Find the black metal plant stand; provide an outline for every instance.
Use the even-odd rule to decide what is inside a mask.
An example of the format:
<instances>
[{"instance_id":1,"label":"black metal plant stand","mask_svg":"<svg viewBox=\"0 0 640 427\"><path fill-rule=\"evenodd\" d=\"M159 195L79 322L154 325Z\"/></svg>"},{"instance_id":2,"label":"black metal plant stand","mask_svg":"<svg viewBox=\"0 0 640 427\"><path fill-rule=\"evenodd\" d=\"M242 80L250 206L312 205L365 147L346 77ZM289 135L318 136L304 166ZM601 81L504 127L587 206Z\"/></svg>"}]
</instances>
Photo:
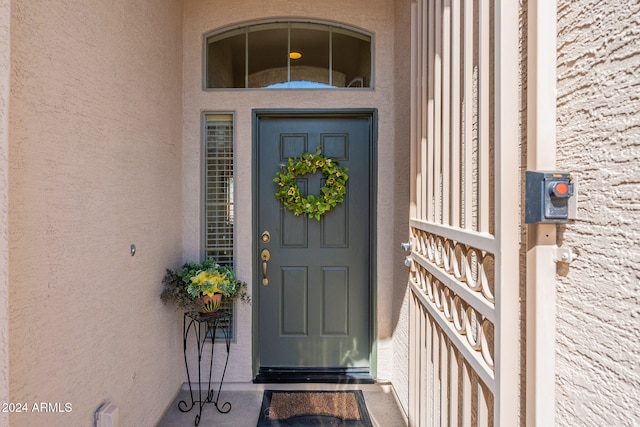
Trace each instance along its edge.
<instances>
[{"instance_id":1,"label":"black metal plant stand","mask_svg":"<svg viewBox=\"0 0 640 427\"><path fill-rule=\"evenodd\" d=\"M195 426L199 425L204 404L212 402L219 413L228 413L231 409L231 405L228 401L219 406L219 398L227 367L231 340L229 327L230 323L230 314L226 311L220 310L212 315L204 316L197 313L184 313L183 340L184 356L190 395L191 403L182 400L178 403L178 407L181 412L189 412L195 405L199 403L199 412L195 418ZM213 367L213 355L216 331L220 329L224 333L226 348L226 358L217 393L214 400L214 391L211 387L211 383ZM198 353L198 365L197 400L194 399L194 393L187 358L187 339L191 330L195 335ZM203 348L208 339L211 343L211 350L207 385L205 391L202 381L203 368L202 364Z\"/></svg>"}]
</instances>

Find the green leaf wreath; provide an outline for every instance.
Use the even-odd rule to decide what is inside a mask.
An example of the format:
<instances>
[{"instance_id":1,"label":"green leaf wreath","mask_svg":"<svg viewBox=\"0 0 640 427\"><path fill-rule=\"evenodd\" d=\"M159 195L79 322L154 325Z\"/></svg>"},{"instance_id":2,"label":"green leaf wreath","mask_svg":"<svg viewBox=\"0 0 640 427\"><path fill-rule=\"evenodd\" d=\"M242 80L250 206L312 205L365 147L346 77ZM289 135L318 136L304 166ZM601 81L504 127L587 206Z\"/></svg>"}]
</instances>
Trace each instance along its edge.
<instances>
[{"instance_id":1,"label":"green leaf wreath","mask_svg":"<svg viewBox=\"0 0 640 427\"><path fill-rule=\"evenodd\" d=\"M336 161L322 155L320 146L315 153L303 153L300 158L289 158L287 165L281 165L281 172L277 172L273 181L278 184L278 189L275 194L276 199L280 200L286 208L290 210L296 215L305 215L319 221L321 216L331 211L338 203L342 203L346 190L346 184L348 177L346 167L340 167ZM326 178L325 184L321 189L321 194L302 196L297 183L298 176L316 173L320 170Z\"/></svg>"}]
</instances>

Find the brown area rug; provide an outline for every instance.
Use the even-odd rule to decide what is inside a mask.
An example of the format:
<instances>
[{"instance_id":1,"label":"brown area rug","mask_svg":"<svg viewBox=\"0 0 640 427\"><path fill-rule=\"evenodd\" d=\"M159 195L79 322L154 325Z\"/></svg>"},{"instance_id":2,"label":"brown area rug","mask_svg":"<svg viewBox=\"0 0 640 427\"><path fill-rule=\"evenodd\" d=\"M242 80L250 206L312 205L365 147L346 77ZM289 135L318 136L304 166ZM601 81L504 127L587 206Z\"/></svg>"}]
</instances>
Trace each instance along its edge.
<instances>
[{"instance_id":1,"label":"brown area rug","mask_svg":"<svg viewBox=\"0 0 640 427\"><path fill-rule=\"evenodd\" d=\"M373 427L367 411L362 391L281 391L265 390L263 397L263 402L257 427L296 426L338 426L361 427Z\"/></svg>"}]
</instances>

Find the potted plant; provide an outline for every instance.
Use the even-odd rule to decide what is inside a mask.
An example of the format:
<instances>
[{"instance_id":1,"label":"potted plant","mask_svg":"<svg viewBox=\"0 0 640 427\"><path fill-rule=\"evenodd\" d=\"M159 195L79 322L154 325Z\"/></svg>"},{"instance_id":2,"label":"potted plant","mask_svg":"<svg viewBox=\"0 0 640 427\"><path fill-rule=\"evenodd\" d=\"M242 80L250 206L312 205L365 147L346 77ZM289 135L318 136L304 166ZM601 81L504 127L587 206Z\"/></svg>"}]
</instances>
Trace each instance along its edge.
<instances>
[{"instance_id":1,"label":"potted plant","mask_svg":"<svg viewBox=\"0 0 640 427\"><path fill-rule=\"evenodd\" d=\"M190 312L198 312L202 315L211 315L217 311L222 300L239 300L246 303L250 303L251 299L247 291L247 283L237 280L235 273L231 268L219 264L210 256L200 264L192 261L184 264L176 270L167 269L163 282L163 289L161 295L162 301L166 303L172 301L176 303L177 308Z\"/></svg>"}]
</instances>

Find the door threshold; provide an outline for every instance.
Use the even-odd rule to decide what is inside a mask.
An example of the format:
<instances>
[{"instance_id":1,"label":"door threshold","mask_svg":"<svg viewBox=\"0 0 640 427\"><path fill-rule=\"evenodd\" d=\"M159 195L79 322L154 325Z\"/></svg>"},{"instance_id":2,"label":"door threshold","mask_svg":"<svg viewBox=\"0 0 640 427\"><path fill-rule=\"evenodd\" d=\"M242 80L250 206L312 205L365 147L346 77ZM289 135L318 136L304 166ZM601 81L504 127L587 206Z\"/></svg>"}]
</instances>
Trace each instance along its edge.
<instances>
[{"instance_id":1,"label":"door threshold","mask_svg":"<svg viewBox=\"0 0 640 427\"><path fill-rule=\"evenodd\" d=\"M288 368L261 368L260 371L253 381L253 383L261 384L270 383L315 383L338 384L374 384L375 382L368 369L310 369Z\"/></svg>"}]
</instances>

